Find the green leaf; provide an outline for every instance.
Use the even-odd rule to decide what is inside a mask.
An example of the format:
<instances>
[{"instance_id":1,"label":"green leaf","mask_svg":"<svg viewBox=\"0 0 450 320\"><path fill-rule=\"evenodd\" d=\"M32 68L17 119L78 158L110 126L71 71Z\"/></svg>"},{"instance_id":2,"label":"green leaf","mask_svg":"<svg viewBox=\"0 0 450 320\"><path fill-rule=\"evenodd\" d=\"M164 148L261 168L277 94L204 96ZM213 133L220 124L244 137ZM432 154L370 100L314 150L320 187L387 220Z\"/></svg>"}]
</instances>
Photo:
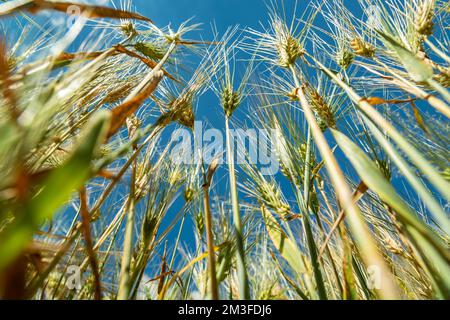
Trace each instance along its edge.
<instances>
[{"instance_id":1,"label":"green leaf","mask_svg":"<svg viewBox=\"0 0 450 320\"><path fill-rule=\"evenodd\" d=\"M397 55L400 61L408 72L413 80L419 82L424 82L432 78L433 74L433 68L424 62L411 52L405 48L393 38L381 32L378 32L385 40L388 47L394 51Z\"/></svg>"},{"instance_id":2,"label":"green leaf","mask_svg":"<svg viewBox=\"0 0 450 320\"><path fill-rule=\"evenodd\" d=\"M133 46L136 50L145 55L145 56L154 60L160 60L164 57L165 53L165 50L157 45L150 42L138 42L133 45Z\"/></svg>"},{"instance_id":3,"label":"green leaf","mask_svg":"<svg viewBox=\"0 0 450 320\"><path fill-rule=\"evenodd\" d=\"M84 130L81 138L73 153L65 163L51 172L39 188L39 192L32 198L27 201L19 211L14 221L0 236L0 271L18 256L30 241L35 231L39 229L46 219L50 219L65 202L69 200L72 193L81 187L91 176L91 161L95 158L100 146L104 141L108 127L109 119L109 113L104 112L100 112L93 118Z\"/></svg>"},{"instance_id":4,"label":"green leaf","mask_svg":"<svg viewBox=\"0 0 450 320\"><path fill-rule=\"evenodd\" d=\"M303 263L303 256L295 243L287 236L269 210L265 208L262 208L262 212L267 230L273 243L277 249L283 257L290 265L294 270L300 273L306 273L307 271Z\"/></svg>"},{"instance_id":5,"label":"green leaf","mask_svg":"<svg viewBox=\"0 0 450 320\"><path fill-rule=\"evenodd\" d=\"M436 223L450 236L450 219L438 202L426 188L406 161L397 151L389 141L378 129L372 122L363 116L367 125L376 139L399 169L424 202L436 220Z\"/></svg>"},{"instance_id":6,"label":"green leaf","mask_svg":"<svg viewBox=\"0 0 450 320\"><path fill-rule=\"evenodd\" d=\"M397 213L399 218L406 226L410 234L414 235L414 241L427 260L438 269L440 274L450 274L450 267L448 263L448 253L439 240L434 234L430 232L429 227L416 216L397 193L393 186L387 180L372 160L354 143L346 136L338 131L334 130L332 132L339 146L350 161L360 177L368 187L379 195L379 197ZM450 276L439 277L438 281L444 281L446 289L450 289ZM432 272L430 276L437 278Z\"/></svg>"},{"instance_id":7,"label":"green leaf","mask_svg":"<svg viewBox=\"0 0 450 320\"><path fill-rule=\"evenodd\" d=\"M305 264L304 257L300 250L295 242L288 237L279 224L268 209L263 206L261 208L261 212L263 216L268 233L274 245L281 255L289 264L292 269L300 275L304 275L306 284L307 287L312 296L316 296L315 290L314 290L309 277L309 271Z\"/></svg>"},{"instance_id":8,"label":"green leaf","mask_svg":"<svg viewBox=\"0 0 450 320\"><path fill-rule=\"evenodd\" d=\"M370 189L378 194L382 200L386 202L390 206L398 213L404 222L410 225L431 238L433 237L430 233L428 227L421 221L417 217L405 203L401 197L397 194L395 189L385 177L376 165L361 149L346 136L340 132L335 130L332 130L333 135L339 146L355 168L361 179Z\"/></svg>"},{"instance_id":9,"label":"green leaf","mask_svg":"<svg viewBox=\"0 0 450 320\"><path fill-rule=\"evenodd\" d=\"M342 269L345 283L344 294L344 299L349 300L358 300L358 294L355 276L352 265L353 257L354 259L348 237L344 228L340 231L343 242L343 252Z\"/></svg>"}]
</instances>

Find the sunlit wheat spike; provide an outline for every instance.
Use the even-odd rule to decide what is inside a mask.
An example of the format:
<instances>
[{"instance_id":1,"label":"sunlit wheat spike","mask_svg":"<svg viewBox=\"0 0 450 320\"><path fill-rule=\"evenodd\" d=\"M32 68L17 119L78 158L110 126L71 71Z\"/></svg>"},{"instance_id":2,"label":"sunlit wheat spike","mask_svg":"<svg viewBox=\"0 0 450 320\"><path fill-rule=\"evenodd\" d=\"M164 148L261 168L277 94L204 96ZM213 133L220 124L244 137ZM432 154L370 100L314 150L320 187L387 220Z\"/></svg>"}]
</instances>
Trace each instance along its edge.
<instances>
[{"instance_id":1,"label":"sunlit wheat spike","mask_svg":"<svg viewBox=\"0 0 450 320\"><path fill-rule=\"evenodd\" d=\"M435 0L420 0L416 2L415 15L415 27L417 32L422 35L426 36L430 36L433 32L434 22L433 22L435 6Z\"/></svg>"},{"instance_id":2,"label":"sunlit wheat spike","mask_svg":"<svg viewBox=\"0 0 450 320\"><path fill-rule=\"evenodd\" d=\"M373 57L375 53L375 49L371 44L366 42L362 39L359 37L357 37L352 40L351 39L350 45L353 50L355 53L357 55L368 58L372 58Z\"/></svg>"}]
</instances>

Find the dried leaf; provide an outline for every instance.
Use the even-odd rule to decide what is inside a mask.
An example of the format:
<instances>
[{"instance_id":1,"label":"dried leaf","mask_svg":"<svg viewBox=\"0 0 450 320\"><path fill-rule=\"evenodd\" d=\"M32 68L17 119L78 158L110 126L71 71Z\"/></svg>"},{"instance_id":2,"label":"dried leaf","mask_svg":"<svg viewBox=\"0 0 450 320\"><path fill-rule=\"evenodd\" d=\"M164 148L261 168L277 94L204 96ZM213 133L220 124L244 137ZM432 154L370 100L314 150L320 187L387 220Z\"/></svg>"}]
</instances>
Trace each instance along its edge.
<instances>
[{"instance_id":1,"label":"dried leaf","mask_svg":"<svg viewBox=\"0 0 450 320\"><path fill-rule=\"evenodd\" d=\"M414 117L418 125L421 129L427 133L429 133L429 132L426 126L423 118L419 110L414 103L410 104L412 105Z\"/></svg>"},{"instance_id":2,"label":"dried leaf","mask_svg":"<svg viewBox=\"0 0 450 320\"><path fill-rule=\"evenodd\" d=\"M94 59L105 53L104 51L99 51L95 52L85 52L69 53L65 52L59 55L55 60L55 64L59 66L60 65L66 65L74 61L75 60L81 60L85 59L87 60ZM115 56L115 53L110 54Z\"/></svg>"},{"instance_id":3,"label":"dried leaf","mask_svg":"<svg viewBox=\"0 0 450 320\"><path fill-rule=\"evenodd\" d=\"M44 0L17 0L13 1L10 1L0 5L0 16L9 15L19 11L27 11L33 14L43 10L52 10L70 14L78 14L87 18L103 18L126 19L131 19L142 20L150 23L154 23L150 19L139 14L122 10L107 7L67 2L56 2ZM80 10L71 10L75 8Z\"/></svg>"},{"instance_id":4,"label":"dried leaf","mask_svg":"<svg viewBox=\"0 0 450 320\"><path fill-rule=\"evenodd\" d=\"M24 299L25 292L28 261L27 257L24 255L20 255L13 263L0 274L0 292L1 294L0 298L6 300L19 300Z\"/></svg>"},{"instance_id":5,"label":"dried leaf","mask_svg":"<svg viewBox=\"0 0 450 320\"><path fill-rule=\"evenodd\" d=\"M158 71L154 73L153 77L148 84L140 93L130 100L126 101L112 110L112 115L111 122L107 137L109 138L112 136L126 123L126 119L136 111L142 104L156 89L159 83L163 77L163 71Z\"/></svg>"},{"instance_id":6,"label":"dried leaf","mask_svg":"<svg viewBox=\"0 0 450 320\"><path fill-rule=\"evenodd\" d=\"M166 278L165 274L167 274L167 268L166 270L167 264L166 260L167 254L167 247L164 248L163 256L161 260L161 269L160 274L161 276L158 283L157 289L157 293L160 294L163 288Z\"/></svg>"},{"instance_id":7,"label":"dried leaf","mask_svg":"<svg viewBox=\"0 0 450 320\"><path fill-rule=\"evenodd\" d=\"M417 99L394 99L386 100L382 98L378 97L370 97L362 99L372 105L391 104L397 104L408 103L412 102Z\"/></svg>"},{"instance_id":8,"label":"dried leaf","mask_svg":"<svg viewBox=\"0 0 450 320\"><path fill-rule=\"evenodd\" d=\"M143 57L136 53L127 49L123 46L119 44L119 45L114 46L117 51L117 52L126 54L131 57L137 58L138 59L144 63L153 70L157 65L157 62L154 61L148 58ZM165 76L174 81L179 82L175 77L162 68L161 70L162 70Z\"/></svg>"},{"instance_id":9,"label":"dried leaf","mask_svg":"<svg viewBox=\"0 0 450 320\"><path fill-rule=\"evenodd\" d=\"M383 99L378 97L369 97L365 99L366 101L372 105L379 105L387 103L385 102L387 101Z\"/></svg>"},{"instance_id":10,"label":"dried leaf","mask_svg":"<svg viewBox=\"0 0 450 320\"><path fill-rule=\"evenodd\" d=\"M98 266L98 262L93 247L93 242L91 232L91 216L89 212L87 200L87 195L86 188L82 187L79 193L80 203L80 208L81 226L87 253L89 260L90 265L94 276L94 292L96 300L100 300L102 296L101 291L101 283L99 270Z\"/></svg>"}]
</instances>

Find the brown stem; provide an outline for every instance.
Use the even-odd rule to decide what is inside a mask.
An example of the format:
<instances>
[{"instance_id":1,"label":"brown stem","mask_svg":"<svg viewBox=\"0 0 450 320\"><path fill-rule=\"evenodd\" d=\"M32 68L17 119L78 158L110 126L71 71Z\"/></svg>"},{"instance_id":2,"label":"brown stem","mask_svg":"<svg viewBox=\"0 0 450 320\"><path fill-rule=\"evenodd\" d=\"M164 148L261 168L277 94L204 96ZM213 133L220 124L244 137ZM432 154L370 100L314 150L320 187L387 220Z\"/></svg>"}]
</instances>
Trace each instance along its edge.
<instances>
[{"instance_id":1,"label":"brown stem","mask_svg":"<svg viewBox=\"0 0 450 320\"><path fill-rule=\"evenodd\" d=\"M205 182L203 186L204 197L205 222L208 253L208 265L210 273L210 284L211 296L212 300L219 300L218 286L216 274L216 269L214 245L214 237L212 227L212 217L210 205L210 194L209 196L210 187L213 175L218 164L214 165L214 160L211 165L205 178Z\"/></svg>"},{"instance_id":2,"label":"brown stem","mask_svg":"<svg viewBox=\"0 0 450 320\"><path fill-rule=\"evenodd\" d=\"M337 218L330 231L320 249L319 254L319 258L323 255L324 251L334 232L343 220L345 216L345 210L341 209ZM353 198L355 203L358 202L368 189L364 182L360 182L360 183L357 188L354 192L353 194Z\"/></svg>"},{"instance_id":3,"label":"brown stem","mask_svg":"<svg viewBox=\"0 0 450 320\"><path fill-rule=\"evenodd\" d=\"M86 248L94 278L95 291L94 294L96 300L101 300L102 296L101 291L101 285L100 274L98 269L98 265L95 253L93 249L93 243L91 235L90 220L90 216L87 203L87 199L86 190L84 186L79 192L80 196L80 213L83 237L84 237Z\"/></svg>"}]
</instances>

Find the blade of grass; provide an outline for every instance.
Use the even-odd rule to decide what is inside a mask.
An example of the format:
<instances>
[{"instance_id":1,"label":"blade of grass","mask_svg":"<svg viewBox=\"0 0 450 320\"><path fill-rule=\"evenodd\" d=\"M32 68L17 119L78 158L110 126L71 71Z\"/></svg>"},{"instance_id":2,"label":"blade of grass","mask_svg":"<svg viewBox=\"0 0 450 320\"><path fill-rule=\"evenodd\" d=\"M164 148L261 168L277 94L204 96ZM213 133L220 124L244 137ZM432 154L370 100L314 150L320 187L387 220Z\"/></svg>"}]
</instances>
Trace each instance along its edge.
<instances>
[{"instance_id":1,"label":"blade of grass","mask_svg":"<svg viewBox=\"0 0 450 320\"><path fill-rule=\"evenodd\" d=\"M435 218L441 228L450 236L450 221L447 215L437 201L433 197L416 175L412 169L378 129L367 119L366 123L371 130L374 136L387 153L404 175L413 188L415 189Z\"/></svg>"},{"instance_id":2,"label":"blade of grass","mask_svg":"<svg viewBox=\"0 0 450 320\"><path fill-rule=\"evenodd\" d=\"M385 131L409 158L411 162L415 164L426 176L430 181L448 201L450 198L450 193L447 191L450 190L450 185L424 157L413 145L404 138L402 134L397 131L394 126L390 123L370 104L361 97L348 85L334 73L313 57L312 58L315 62L325 74L326 74L347 93L350 98L368 118Z\"/></svg>"},{"instance_id":3,"label":"blade of grass","mask_svg":"<svg viewBox=\"0 0 450 320\"><path fill-rule=\"evenodd\" d=\"M0 235L0 270L6 266L17 257L31 239L34 232L38 230L45 220L51 218L64 203L70 198L71 194L84 184L90 178L91 172L91 161L96 155L100 146L104 141L106 128L109 122L109 113L104 112L100 112L93 118L85 129L78 145L75 149L71 157L60 167L52 172L45 180L42 184L42 189L35 197L26 202L22 210L13 223Z\"/></svg>"},{"instance_id":4,"label":"blade of grass","mask_svg":"<svg viewBox=\"0 0 450 320\"><path fill-rule=\"evenodd\" d=\"M364 154L362 150L343 134L333 129L333 134L340 147L349 159L360 176L364 180L368 187L379 195L388 205L392 207L399 216L400 220L409 228L420 234L420 237L416 239L417 246L424 248L420 251L444 274L450 274L449 259L449 253L435 236L411 211L401 198L397 194L395 190L379 170L376 165ZM444 276L441 280L438 274L439 278L435 281L443 280L447 293L450 288L450 277ZM435 274L430 274L431 277L436 278Z\"/></svg>"},{"instance_id":5,"label":"blade of grass","mask_svg":"<svg viewBox=\"0 0 450 320\"><path fill-rule=\"evenodd\" d=\"M152 23L150 19L139 14L107 7L86 4L67 2L62 2L42 0L12 0L0 5L0 16L10 15L20 11L27 11L34 14L43 10L52 10L65 13L79 14L88 18L103 18L126 19L134 19L141 20ZM77 7L80 11L72 10L69 9Z\"/></svg>"},{"instance_id":6,"label":"blade of grass","mask_svg":"<svg viewBox=\"0 0 450 320\"><path fill-rule=\"evenodd\" d=\"M287 261L290 266L300 277L304 278L305 284L310 296L314 297L316 296L316 292L310 277L308 269L305 264L303 255L295 242L288 237L279 224L270 212L265 206L261 206L261 213L262 213L267 231L275 247L280 253L283 258Z\"/></svg>"}]
</instances>

